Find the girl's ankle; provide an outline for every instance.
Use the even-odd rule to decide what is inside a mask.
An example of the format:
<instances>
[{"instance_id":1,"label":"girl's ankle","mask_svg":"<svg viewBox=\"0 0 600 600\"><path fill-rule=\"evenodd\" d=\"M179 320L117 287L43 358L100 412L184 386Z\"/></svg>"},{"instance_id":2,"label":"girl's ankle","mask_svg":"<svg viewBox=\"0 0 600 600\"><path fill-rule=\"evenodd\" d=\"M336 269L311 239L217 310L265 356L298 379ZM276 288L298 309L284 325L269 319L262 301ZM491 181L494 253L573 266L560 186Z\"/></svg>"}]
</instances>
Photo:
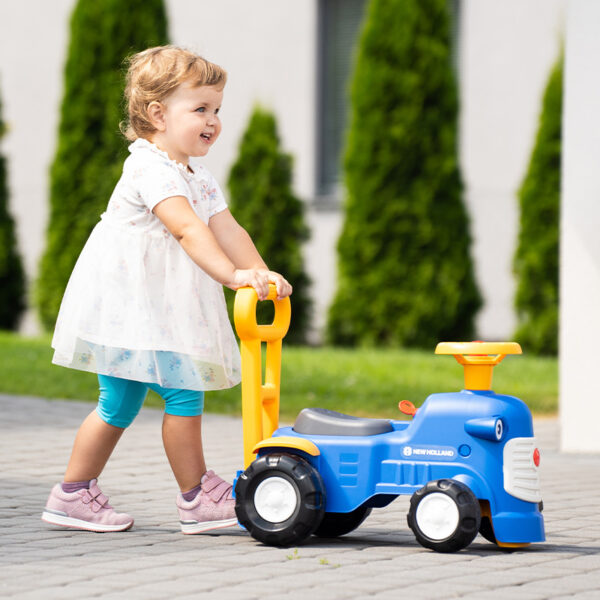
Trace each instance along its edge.
<instances>
[{"instance_id":1,"label":"girl's ankle","mask_svg":"<svg viewBox=\"0 0 600 600\"><path fill-rule=\"evenodd\" d=\"M86 481L72 482L62 482L61 485L62 491L66 493L73 493L82 489L89 489L91 479Z\"/></svg>"}]
</instances>

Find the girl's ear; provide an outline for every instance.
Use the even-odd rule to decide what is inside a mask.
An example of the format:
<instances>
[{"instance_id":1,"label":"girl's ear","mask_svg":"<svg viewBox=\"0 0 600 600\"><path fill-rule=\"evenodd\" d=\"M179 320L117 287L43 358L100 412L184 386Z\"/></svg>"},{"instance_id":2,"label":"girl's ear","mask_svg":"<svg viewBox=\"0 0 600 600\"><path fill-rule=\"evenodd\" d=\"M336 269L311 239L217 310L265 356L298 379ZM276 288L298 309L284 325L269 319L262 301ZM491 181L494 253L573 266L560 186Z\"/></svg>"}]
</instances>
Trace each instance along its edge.
<instances>
[{"instance_id":1,"label":"girl's ear","mask_svg":"<svg viewBox=\"0 0 600 600\"><path fill-rule=\"evenodd\" d=\"M164 131L166 127L165 123L164 112L164 108L162 104L156 101L152 101L148 106L147 111L148 117L152 125L159 131Z\"/></svg>"}]
</instances>

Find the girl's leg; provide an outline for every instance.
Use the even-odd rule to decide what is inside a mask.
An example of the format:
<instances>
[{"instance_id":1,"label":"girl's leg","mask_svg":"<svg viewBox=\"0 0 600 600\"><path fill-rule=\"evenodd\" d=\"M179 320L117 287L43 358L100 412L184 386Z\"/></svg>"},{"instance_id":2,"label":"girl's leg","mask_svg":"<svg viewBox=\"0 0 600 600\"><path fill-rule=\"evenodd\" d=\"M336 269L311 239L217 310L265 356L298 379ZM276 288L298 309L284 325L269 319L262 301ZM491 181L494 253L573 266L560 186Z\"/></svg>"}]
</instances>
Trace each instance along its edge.
<instances>
[{"instance_id":1,"label":"girl's leg","mask_svg":"<svg viewBox=\"0 0 600 600\"><path fill-rule=\"evenodd\" d=\"M77 434L65 476L65 482L83 481L98 478L121 436L125 428L127 428L138 414L147 393L147 385L143 383L109 376L98 375L100 390L98 406L83 422Z\"/></svg>"},{"instance_id":2,"label":"girl's leg","mask_svg":"<svg viewBox=\"0 0 600 600\"><path fill-rule=\"evenodd\" d=\"M163 420L162 432L164 448L176 480L182 492L186 492L199 485L202 477L206 472L202 440L202 416L204 405L204 393L199 391L165 388L156 384L149 384L149 387L162 396L165 402L165 412Z\"/></svg>"},{"instance_id":3,"label":"girl's leg","mask_svg":"<svg viewBox=\"0 0 600 600\"><path fill-rule=\"evenodd\" d=\"M214 529L234 526L238 522L235 513L235 501L232 496L232 486L223 480L211 470L207 472L203 452L201 428L204 396L202 392L186 390L166 389L151 385L165 400L165 413L163 421L163 443L173 472L181 491L176 500L183 533L190 534L200 533Z\"/></svg>"},{"instance_id":4,"label":"girl's leg","mask_svg":"<svg viewBox=\"0 0 600 600\"><path fill-rule=\"evenodd\" d=\"M83 422L76 436L71 455L64 478L64 482L73 482L84 481L98 478L121 436L125 429L108 424L102 420L94 409Z\"/></svg>"},{"instance_id":5,"label":"girl's leg","mask_svg":"<svg viewBox=\"0 0 600 600\"><path fill-rule=\"evenodd\" d=\"M202 477L206 472L206 468L203 451L201 428L202 416L182 416L165 413L163 421L162 432L164 447L173 473L181 491L186 492L199 485Z\"/></svg>"},{"instance_id":6,"label":"girl's leg","mask_svg":"<svg viewBox=\"0 0 600 600\"><path fill-rule=\"evenodd\" d=\"M77 434L63 484L56 484L51 492L42 515L42 520L54 525L92 531L125 531L133 525L133 518L128 514L116 512L108 503L108 498L102 493L96 481L126 427L132 422L142 405L148 389L145 384L112 377L99 376L100 388L100 396L98 406L84 421Z\"/></svg>"}]
</instances>

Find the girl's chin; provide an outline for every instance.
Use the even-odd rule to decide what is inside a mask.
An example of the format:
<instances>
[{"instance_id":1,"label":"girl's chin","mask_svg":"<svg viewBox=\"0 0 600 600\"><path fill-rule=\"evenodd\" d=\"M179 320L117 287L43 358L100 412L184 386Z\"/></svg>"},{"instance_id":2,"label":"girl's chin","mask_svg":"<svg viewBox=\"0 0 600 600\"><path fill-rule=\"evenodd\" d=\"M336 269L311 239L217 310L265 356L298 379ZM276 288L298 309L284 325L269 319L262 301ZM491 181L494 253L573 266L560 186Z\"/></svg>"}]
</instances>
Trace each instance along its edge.
<instances>
[{"instance_id":1,"label":"girl's chin","mask_svg":"<svg viewBox=\"0 0 600 600\"><path fill-rule=\"evenodd\" d=\"M192 155L197 156L205 156L211 148L211 144L201 144L203 145L198 145L195 149L195 153Z\"/></svg>"}]
</instances>

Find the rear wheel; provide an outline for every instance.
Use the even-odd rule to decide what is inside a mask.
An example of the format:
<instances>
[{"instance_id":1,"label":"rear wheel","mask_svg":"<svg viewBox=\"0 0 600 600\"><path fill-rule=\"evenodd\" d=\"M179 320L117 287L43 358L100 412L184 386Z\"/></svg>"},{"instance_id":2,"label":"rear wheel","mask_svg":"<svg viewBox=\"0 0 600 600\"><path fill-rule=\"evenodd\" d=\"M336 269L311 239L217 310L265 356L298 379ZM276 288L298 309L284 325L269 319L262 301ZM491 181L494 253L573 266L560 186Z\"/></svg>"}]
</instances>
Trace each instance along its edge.
<instances>
[{"instance_id":1,"label":"rear wheel","mask_svg":"<svg viewBox=\"0 0 600 600\"><path fill-rule=\"evenodd\" d=\"M495 536L492 524L490 518L487 516L482 516L480 525L479 532L486 540L496 545L497 540Z\"/></svg>"},{"instance_id":2,"label":"rear wheel","mask_svg":"<svg viewBox=\"0 0 600 600\"><path fill-rule=\"evenodd\" d=\"M440 552L456 552L468 546L476 536L479 530L481 518L479 503L469 487L462 483L454 480L444 479L430 482L412 495L408 517L408 524L420 544L425 547Z\"/></svg>"},{"instance_id":3,"label":"rear wheel","mask_svg":"<svg viewBox=\"0 0 600 600\"><path fill-rule=\"evenodd\" d=\"M299 456L287 454L269 454L256 459L238 479L235 490L236 500L236 514L239 521L255 539L268 545L281 546L295 545L310 536L319 525L323 517L325 502L323 482L318 472L305 460Z\"/></svg>"},{"instance_id":4,"label":"rear wheel","mask_svg":"<svg viewBox=\"0 0 600 600\"><path fill-rule=\"evenodd\" d=\"M314 532L314 535L325 538L331 538L344 535L354 530L368 517L373 508L361 506L350 512L344 513L326 512L321 523Z\"/></svg>"}]
</instances>

